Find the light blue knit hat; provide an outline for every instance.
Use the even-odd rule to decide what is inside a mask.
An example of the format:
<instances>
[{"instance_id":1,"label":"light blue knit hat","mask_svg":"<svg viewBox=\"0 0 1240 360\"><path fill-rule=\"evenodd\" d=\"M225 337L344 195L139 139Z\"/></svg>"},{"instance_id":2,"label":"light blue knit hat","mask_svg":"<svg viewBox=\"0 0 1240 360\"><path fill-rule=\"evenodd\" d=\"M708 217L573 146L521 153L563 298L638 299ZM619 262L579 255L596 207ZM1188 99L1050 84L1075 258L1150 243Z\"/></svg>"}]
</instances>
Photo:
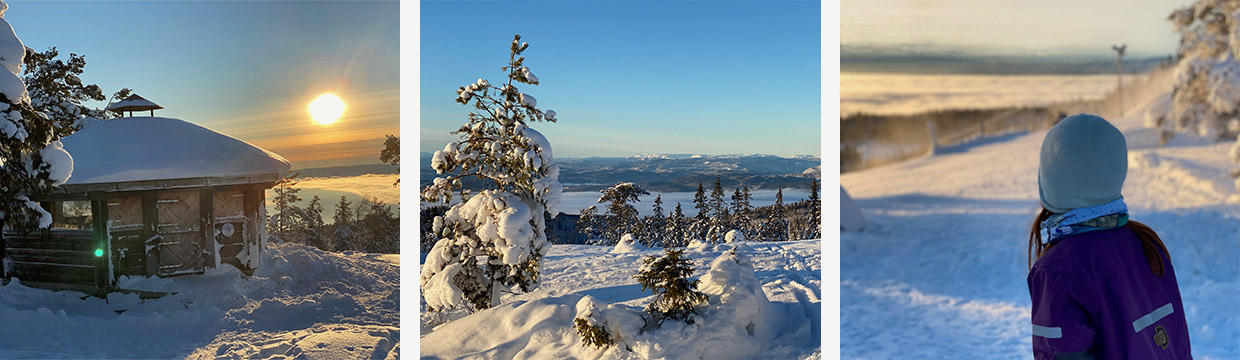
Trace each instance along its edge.
<instances>
[{"instance_id":1,"label":"light blue knit hat","mask_svg":"<svg viewBox=\"0 0 1240 360\"><path fill-rule=\"evenodd\" d=\"M1038 174L1039 194L1043 207L1055 213L1063 213L1073 209L1105 204L1120 198L1127 169L1127 147L1123 134L1111 124L1101 117L1085 114L1077 114L1063 119L1048 132L1042 144Z\"/></svg>"}]
</instances>

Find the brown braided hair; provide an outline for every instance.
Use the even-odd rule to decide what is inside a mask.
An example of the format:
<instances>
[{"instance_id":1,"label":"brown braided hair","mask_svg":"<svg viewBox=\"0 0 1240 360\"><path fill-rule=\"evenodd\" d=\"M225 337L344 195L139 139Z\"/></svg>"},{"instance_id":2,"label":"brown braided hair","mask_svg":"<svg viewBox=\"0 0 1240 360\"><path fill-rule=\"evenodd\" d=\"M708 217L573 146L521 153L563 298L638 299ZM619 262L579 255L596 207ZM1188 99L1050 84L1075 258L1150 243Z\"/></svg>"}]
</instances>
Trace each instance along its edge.
<instances>
[{"instance_id":1,"label":"brown braided hair","mask_svg":"<svg viewBox=\"0 0 1240 360\"><path fill-rule=\"evenodd\" d=\"M1144 255L1149 266L1154 275L1161 277L1164 272L1164 266L1161 254L1165 254L1170 259L1169 253L1165 245L1156 232L1146 225L1137 221L1129 220L1126 226L1134 232L1141 243ZM1032 269L1032 264L1050 249L1055 244L1043 244L1040 232L1040 224L1055 213L1043 208L1036 218L1032 225L1029 237L1028 260L1028 266Z\"/></svg>"}]
</instances>

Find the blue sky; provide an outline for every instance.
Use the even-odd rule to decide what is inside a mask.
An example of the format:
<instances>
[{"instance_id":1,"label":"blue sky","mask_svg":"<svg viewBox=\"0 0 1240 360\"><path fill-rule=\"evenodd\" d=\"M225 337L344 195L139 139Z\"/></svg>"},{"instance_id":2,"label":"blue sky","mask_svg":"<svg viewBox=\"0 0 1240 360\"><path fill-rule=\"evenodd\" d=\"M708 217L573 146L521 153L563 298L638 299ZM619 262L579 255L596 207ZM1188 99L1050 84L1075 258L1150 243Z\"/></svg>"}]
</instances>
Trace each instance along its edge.
<instances>
[{"instance_id":1,"label":"blue sky","mask_svg":"<svg viewBox=\"0 0 1240 360\"><path fill-rule=\"evenodd\" d=\"M557 110L559 122L531 124L549 138L559 157L612 156L652 153L759 153L785 156L820 153L820 9L817 1L711 2L687 1L657 2L602 1L586 2L548 1L530 2L421 2L420 151L431 152L457 138L448 133L463 124L470 108L454 102L456 89L481 77L495 83L502 82L511 38L517 32L530 43L525 62L540 79L542 85L521 87L538 99L540 108Z\"/></svg>"},{"instance_id":2,"label":"blue sky","mask_svg":"<svg viewBox=\"0 0 1240 360\"><path fill-rule=\"evenodd\" d=\"M298 168L377 162L385 134L399 133L399 3L394 1L366 2L163 2L9 1L10 8L5 16L25 45L40 52L56 45L64 58L71 52L86 55L87 65L82 80L100 85L108 96L125 86L166 108L155 116L176 117L237 137L285 156ZM312 124L305 110L306 104L322 92L336 92L351 106L342 120L328 127ZM86 105L104 107L103 103Z\"/></svg>"}]
</instances>

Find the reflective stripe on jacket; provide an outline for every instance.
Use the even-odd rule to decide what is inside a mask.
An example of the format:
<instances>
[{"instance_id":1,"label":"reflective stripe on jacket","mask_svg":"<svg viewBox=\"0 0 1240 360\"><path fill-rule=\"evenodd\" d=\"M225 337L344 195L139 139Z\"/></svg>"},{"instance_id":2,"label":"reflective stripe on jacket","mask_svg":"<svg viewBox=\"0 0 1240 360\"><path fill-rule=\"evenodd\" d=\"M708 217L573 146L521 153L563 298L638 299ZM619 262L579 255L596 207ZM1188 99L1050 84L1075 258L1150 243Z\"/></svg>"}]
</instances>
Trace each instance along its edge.
<instances>
[{"instance_id":1,"label":"reflective stripe on jacket","mask_svg":"<svg viewBox=\"0 0 1240 360\"><path fill-rule=\"evenodd\" d=\"M1185 314L1173 268L1165 253L1159 252L1163 260L1164 274L1160 277L1154 275L1146 261L1140 242L1135 233L1126 226L1074 235L1060 241L1036 261L1027 278L1032 304L1033 351L1035 359L1192 359Z\"/></svg>"}]
</instances>

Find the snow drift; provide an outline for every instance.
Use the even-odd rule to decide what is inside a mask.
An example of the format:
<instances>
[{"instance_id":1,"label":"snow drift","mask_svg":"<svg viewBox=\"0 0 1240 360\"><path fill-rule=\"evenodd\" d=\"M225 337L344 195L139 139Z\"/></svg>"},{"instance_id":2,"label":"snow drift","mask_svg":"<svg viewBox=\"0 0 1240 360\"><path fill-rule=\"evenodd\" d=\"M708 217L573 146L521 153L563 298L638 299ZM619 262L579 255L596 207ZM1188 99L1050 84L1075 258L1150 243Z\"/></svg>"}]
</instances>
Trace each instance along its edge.
<instances>
[{"instance_id":1,"label":"snow drift","mask_svg":"<svg viewBox=\"0 0 1240 360\"><path fill-rule=\"evenodd\" d=\"M329 253L299 244L274 244L261 256L262 266L249 278L230 266L215 268L200 276L167 278L122 277L120 288L170 293L159 299L141 299L138 294L111 293L105 300L70 291L57 292L23 286L18 278L0 288L0 316L8 326L0 338L0 358L213 358L288 357L322 359L395 357L399 350L399 265L380 255L353 253Z\"/></svg>"},{"instance_id":2,"label":"snow drift","mask_svg":"<svg viewBox=\"0 0 1240 360\"><path fill-rule=\"evenodd\" d=\"M765 358L794 359L817 358L820 319L819 240L772 243L749 243L741 246L717 245L718 250L699 249L683 255L693 261L701 281L699 287L709 298L697 307L696 325L669 319L657 327L643 309L653 295L642 291L632 278L642 256L663 256L662 249L648 249L612 254L613 247L580 245L553 245L545 260L541 287L533 293L506 296L504 304L472 314L424 315L420 357L431 359L480 358L532 359L537 358L613 359L618 358ZM615 343L602 349L584 344L573 328L574 318L584 318L607 329Z\"/></svg>"}]
</instances>

